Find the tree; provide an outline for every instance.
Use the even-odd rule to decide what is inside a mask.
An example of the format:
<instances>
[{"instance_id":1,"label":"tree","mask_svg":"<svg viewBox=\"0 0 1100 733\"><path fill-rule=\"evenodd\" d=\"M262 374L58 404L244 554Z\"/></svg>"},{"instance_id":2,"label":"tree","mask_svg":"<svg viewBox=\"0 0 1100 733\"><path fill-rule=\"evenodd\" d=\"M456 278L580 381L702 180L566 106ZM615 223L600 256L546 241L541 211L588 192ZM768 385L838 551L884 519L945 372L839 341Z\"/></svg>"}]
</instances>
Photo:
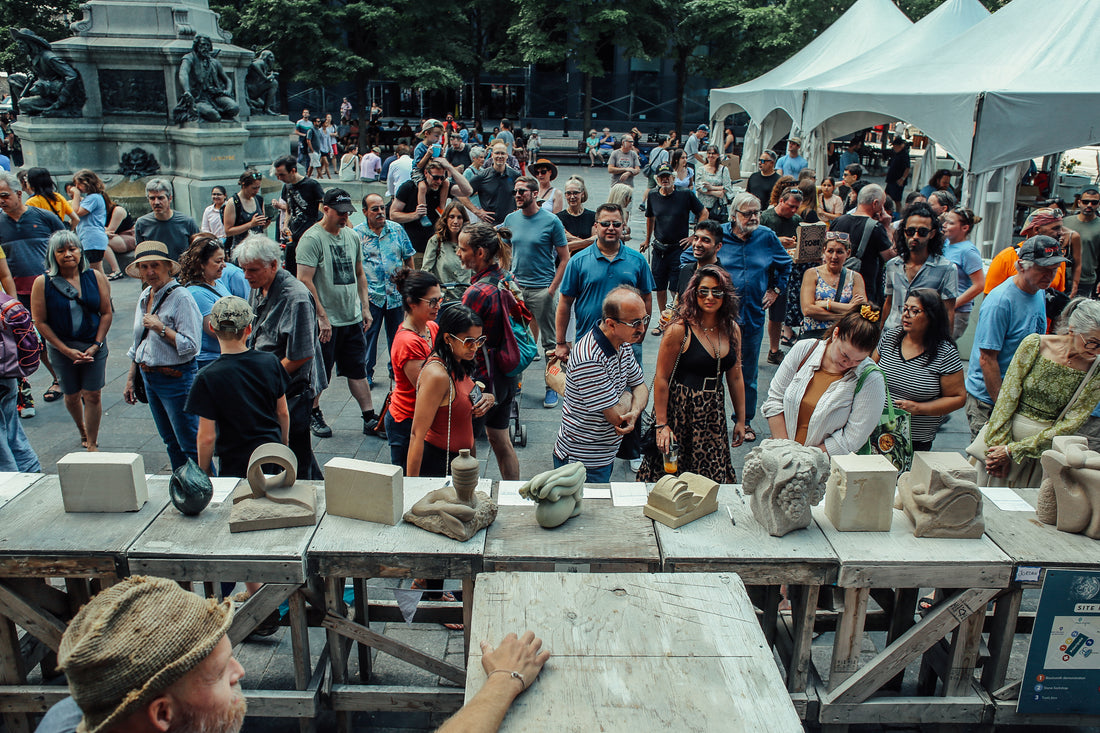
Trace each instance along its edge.
<instances>
[{"instance_id":1,"label":"tree","mask_svg":"<svg viewBox=\"0 0 1100 733\"><path fill-rule=\"evenodd\" d=\"M465 7L466 26L465 57L459 63L459 68L470 77L473 91L473 119L481 120L480 88L482 73L487 72L504 72L517 66L513 45L508 38L508 29L514 13L515 0L466 0Z\"/></svg>"},{"instance_id":2,"label":"tree","mask_svg":"<svg viewBox=\"0 0 1100 733\"><path fill-rule=\"evenodd\" d=\"M76 15L79 0L49 0L45 3L38 0L4 0L0 5L0 43L0 68L10 73L29 70L29 63L21 43L12 39L8 30L26 27L52 42L69 36L68 20Z\"/></svg>"}]
</instances>

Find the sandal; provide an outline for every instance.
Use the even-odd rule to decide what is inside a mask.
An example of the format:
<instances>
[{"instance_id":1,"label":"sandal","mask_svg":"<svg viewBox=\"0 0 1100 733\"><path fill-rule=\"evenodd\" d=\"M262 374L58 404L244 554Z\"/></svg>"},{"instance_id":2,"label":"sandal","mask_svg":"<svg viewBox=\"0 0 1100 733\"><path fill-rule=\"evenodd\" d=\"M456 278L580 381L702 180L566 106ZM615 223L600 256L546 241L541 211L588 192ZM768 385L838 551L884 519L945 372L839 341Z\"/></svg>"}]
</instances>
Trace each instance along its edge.
<instances>
[{"instance_id":1,"label":"sandal","mask_svg":"<svg viewBox=\"0 0 1100 733\"><path fill-rule=\"evenodd\" d=\"M51 386L46 391L43 395L43 399L47 402L53 402L59 400L63 396L57 379L54 379Z\"/></svg>"},{"instance_id":2,"label":"sandal","mask_svg":"<svg viewBox=\"0 0 1100 733\"><path fill-rule=\"evenodd\" d=\"M119 270L106 277L110 281L116 281L124 279L126 276L125 271Z\"/></svg>"},{"instance_id":3,"label":"sandal","mask_svg":"<svg viewBox=\"0 0 1100 733\"><path fill-rule=\"evenodd\" d=\"M784 346L790 347L796 344L797 337L793 335L789 337L785 336L781 337L780 344Z\"/></svg>"},{"instance_id":4,"label":"sandal","mask_svg":"<svg viewBox=\"0 0 1100 733\"><path fill-rule=\"evenodd\" d=\"M87 449L88 447L87 436L84 429L80 427L79 432L81 440L81 448Z\"/></svg>"},{"instance_id":5,"label":"sandal","mask_svg":"<svg viewBox=\"0 0 1100 733\"><path fill-rule=\"evenodd\" d=\"M934 593L921 598L918 603L918 614L923 618L928 612L932 610L936 603Z\"/></svg>"},{"instance_id":6,"label":"sandal","mask_svg":"<svg viewBox=\"0 0 1100 733\"><path fill-rule=\"evenodd\" d=\"M426 579L414 579L409 589L426 591L423 600L450 602L456 602L456 598L452 592L448 591L443 591L433 590L426 588Z\"/></svg>"},{"instance_id":7,"label":"sandal","mask_svg":"<svg viewBox=\"0 0 1100 733\"><path fill-rule=\"evenodd\" d=\"M757 436L751 425L747 423L745 431L744 442L756 442Z\"/></svg>"}]
</instances>

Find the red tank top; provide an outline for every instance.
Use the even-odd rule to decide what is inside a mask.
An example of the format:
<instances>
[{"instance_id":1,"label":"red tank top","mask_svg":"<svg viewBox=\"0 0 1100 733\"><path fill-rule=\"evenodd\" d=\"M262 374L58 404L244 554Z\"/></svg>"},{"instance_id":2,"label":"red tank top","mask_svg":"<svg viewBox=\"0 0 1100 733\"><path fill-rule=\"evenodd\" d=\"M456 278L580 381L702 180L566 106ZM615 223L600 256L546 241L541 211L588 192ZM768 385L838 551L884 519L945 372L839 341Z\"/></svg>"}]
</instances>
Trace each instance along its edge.
<instances>
[{"instance_id":1,"label":"red tank top","mask_svg":"<svg viewBox=\"0 0 1100 733\"><path fill-rule=\"evenodd\" d=\"M456 453L462 448L471 449L474 445L472 422L472 404L469 397L473 386L472 378L468 375L456 382L451 378L449 393L451 400L450 405L440 406L426 436L426 440L435 447ZM443 364L440 359L431 356L424 364L435 363ZM446 446L448 431L448 414L450 418L450 445Z\"/></svg>"}]
</instances>

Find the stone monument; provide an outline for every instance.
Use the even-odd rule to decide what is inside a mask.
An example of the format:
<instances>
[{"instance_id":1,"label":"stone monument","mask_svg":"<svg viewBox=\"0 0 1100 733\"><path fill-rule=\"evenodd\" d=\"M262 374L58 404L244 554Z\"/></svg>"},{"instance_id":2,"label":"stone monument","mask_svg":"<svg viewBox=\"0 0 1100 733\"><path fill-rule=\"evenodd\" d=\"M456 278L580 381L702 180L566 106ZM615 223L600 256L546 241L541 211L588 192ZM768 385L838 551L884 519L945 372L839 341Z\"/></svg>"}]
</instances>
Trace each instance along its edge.
<instances>
[{"instance_id":1,"label":"stone monument","mask_svg":"<svg viewBox=\"0 0 1100 733\"><path fill-rule=\"evenodd\" d=\"M171 178L175 189L174 208L197 217L208 203L211 189L216 184L233 186L247 165L264 166L290 150L291 122L273 112L271 86L263 88L264 107L250 106L246 83L254 52L231 44L232 35L218 26L218 15L209 9L207 0L89 0L81 5L84 17L70 26L76 35L49 44L23 31L12 32L28 51L37 78L21 88L21 119L13 126L22 143L27 166L46 166L55 176L66 177L81 168L92 168L109 182L125 155L138 147L161 164L159 174ZM269 82L274 72L268 66L275 60L269 56L264 62Z\"/></svg>"},{"instance_id":2,"label":"stone monument","mask_svg":"<svg viewBox=\"0 0 1100 733\"><path fill-rule=\"evenodd\" d=\"M1055 525L1058 530L1070 533L1079 533L1094 539L1100 539L1100 453L1089 450L1087 438L1079 436L1056 436L1052 442L1052 448L1044 452L1041 458L1043 474L1036 513L1039 519L1046 524Z\"/></svg>"},{"instance_id":3,"label":"stone monument","mask_svg":"<svg viewBox=\"0 0 1100 733\"><path fill-rule=\"evenodd\" d=\"M961 454L945 452L915 452L912 470L904 473L898 478L896 507L902 509L913 523L915 537L958 538L979 539L984 532L983 496L976 483L977 471Z\"/></svg>"},{"instance_id":4,"label":"stone monument","mask_svg":"<svg viewBox=\"0 0 1100 733\"><path fill-rule=\"evenodd\" d=\"M751 508L756 519L772 536L782 536L794 530L809 526L811 519L811 507L817 505L823 499L830 465L824 452L816 448L803 446L793 440L779 439L765 439L746 456L743 472L743 488L745 493L751 495Z\"/></svg>"}]
</instances>

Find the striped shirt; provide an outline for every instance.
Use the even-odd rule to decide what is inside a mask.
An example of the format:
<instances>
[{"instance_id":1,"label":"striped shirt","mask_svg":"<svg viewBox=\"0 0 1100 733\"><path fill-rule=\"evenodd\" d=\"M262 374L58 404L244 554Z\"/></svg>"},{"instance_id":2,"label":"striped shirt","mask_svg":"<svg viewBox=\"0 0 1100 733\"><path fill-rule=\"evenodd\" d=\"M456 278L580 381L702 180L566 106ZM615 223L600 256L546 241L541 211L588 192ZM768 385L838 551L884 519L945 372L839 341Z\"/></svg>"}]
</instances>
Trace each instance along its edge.
<instances>
[{"instance_id":1,"label":"striped shirt","mask_svg":"<svg viewBox=\"0 0 1100 733\"><path fill-rule=\"evenodd\" d=\"M624 343L616 350L599 327L594 328L576 342L570 353L565 391L562 403L562 422L553 452L562 460L582 462L587 468L595 469L605 467L613 462L622 439L603 415L603 410L616 406L624 392L644 383L644 375L635 358L630 344Z\"/></svg>"},{"instance_id":2,"label":"striped shirt","mask_svg":"<svg viewBox=\"0 0 1100 733\"><path fill-rule=\"evenodd\" d=\"M901 354L901 342L904 334L900 327L885 329L879 344L879 366L885 374L891 399L902 399L917 402L927 402L942 397L941 376L961 372L963 365L956 346L948 340L941 341L936 353L930 361L924 353L906 361ZM911 420L911 439L918 442L932 441L945 416L932 416L912 415Z\"/></svg>"},{"instance_id":3,"label":"striped shirt","mask_svg":"<svg viewBox=\"0 0 1100 733\"><path fill-rule=\"evenodd\" d=\"M154 295L153 308L163 299L163 303L156 314L166 327L175 331L175 346L169 339L150 329L144 339L140 340L144 331L143 320L151 293L150 286L144 289L136 306L133 333L133 344L127 352L128 358L140 364L152 367L161 366L173 366L190 362L199 354L201 342L203 317L193 297L186 287L176 287L165 296L164 292L168 287L179 284L172 278Z\"/></svg>"}]
</instances>

